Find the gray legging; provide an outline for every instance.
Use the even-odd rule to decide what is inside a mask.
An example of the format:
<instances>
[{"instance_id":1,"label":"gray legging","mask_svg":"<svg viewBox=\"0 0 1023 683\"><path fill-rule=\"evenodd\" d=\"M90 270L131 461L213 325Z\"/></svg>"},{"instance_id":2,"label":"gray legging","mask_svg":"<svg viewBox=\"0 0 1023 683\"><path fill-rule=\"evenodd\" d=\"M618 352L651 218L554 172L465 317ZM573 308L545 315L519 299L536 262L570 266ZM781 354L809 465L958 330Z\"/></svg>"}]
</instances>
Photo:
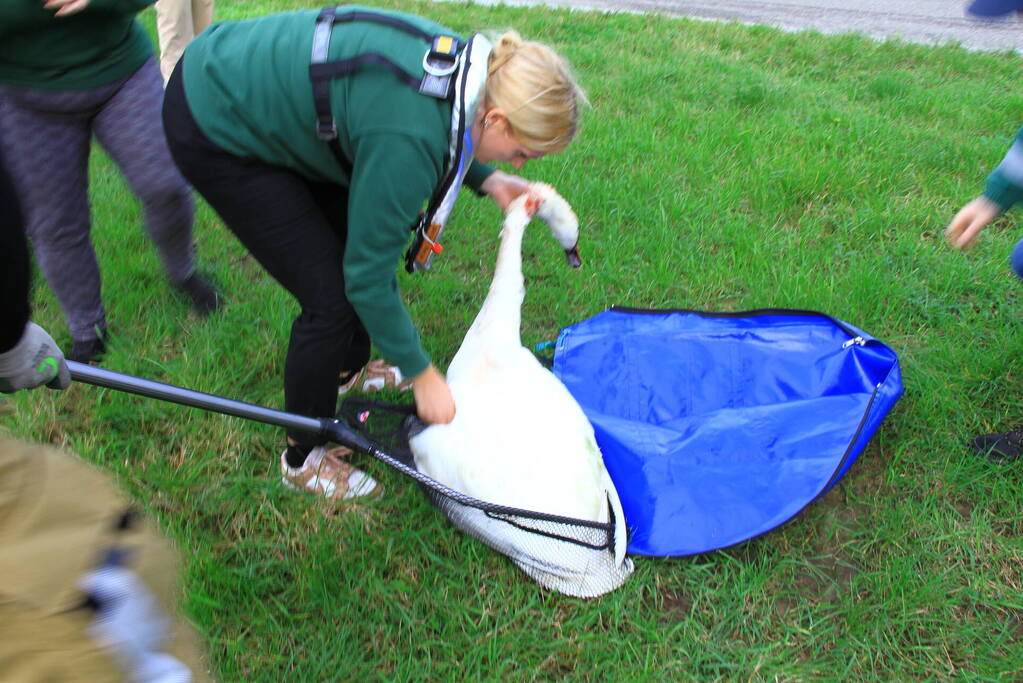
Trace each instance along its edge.
<instances>
[{"instance_id":1,"label":"gray legging","mask_svg":"<svg viewBox=\"0 0 1023 683\"><path fill-rule=\"evenodd\" d=\"M172 284L182 284L194 271L192 239L193 206L188 186L171 159L162 127L161 112L163 93L162 78L153 57L127 79L92 90L48 90L0 85L0 142L3 146L3 156L16 186L38 263L63 308L73 339L84 341L97 337L97 328L105 328L105 316L100 294L100 273L89 235L91 225L88 198L88 157L93 133L122 171L132 189L142 202L146 228Z\"/></svg>"}]
</instances>

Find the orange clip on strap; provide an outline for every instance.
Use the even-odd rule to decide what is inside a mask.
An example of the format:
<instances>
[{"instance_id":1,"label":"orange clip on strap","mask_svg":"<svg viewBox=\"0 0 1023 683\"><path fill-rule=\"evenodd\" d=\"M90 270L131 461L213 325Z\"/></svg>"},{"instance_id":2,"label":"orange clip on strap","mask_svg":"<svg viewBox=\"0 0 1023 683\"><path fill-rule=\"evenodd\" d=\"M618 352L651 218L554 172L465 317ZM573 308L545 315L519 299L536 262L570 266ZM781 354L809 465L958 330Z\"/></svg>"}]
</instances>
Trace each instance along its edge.
<instances>
[{"instance_id":1,"label":"orange clip on strap","mask_svg":"<svg viewBox=\"0 0 1023 683\"><path fill-rule=\"evenodd\" d=\"M414 259L418 262L424 264L428 262L432 254L438 254L444 249L437 239L441 226L439 223L431 223L423 234L423 239L418 249Z\"/></svg>"}]
</instances>

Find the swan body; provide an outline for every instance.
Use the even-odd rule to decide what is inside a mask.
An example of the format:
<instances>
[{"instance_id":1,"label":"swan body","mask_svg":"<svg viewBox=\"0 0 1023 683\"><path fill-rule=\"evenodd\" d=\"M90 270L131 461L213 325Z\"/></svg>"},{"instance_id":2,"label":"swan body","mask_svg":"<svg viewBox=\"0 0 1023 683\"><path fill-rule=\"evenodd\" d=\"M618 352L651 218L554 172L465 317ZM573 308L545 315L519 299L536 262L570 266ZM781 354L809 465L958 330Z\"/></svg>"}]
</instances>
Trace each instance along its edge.
<instances>
[{"instance_id":1,"label":"swan body","mask_svg":"<svg viewBox=\"0 0 1023 683\"><path fill-rule=\"evenodd\" d=\"M450 424L429 426L409 441L418 469L435 480L459 492L490 503L583 520L615 524L614 548L600 551L525 531L473 508L460 508L449 515L455 524L507 555L539 584L573 596L592 597L615 589L632 572L633 564L625 556L627 532L619 497L604 466L589 420L563 384L520 344L520 313L525 291L521 267L521 246L524 230L534 213L545 219L573 265L577 265L578 221L568 204L548 185L534 184L528 193L513 201L506 213L495 274L488 296L448 369L447 380L457 405L456 416Z\"/></svg>"}]
</instances>

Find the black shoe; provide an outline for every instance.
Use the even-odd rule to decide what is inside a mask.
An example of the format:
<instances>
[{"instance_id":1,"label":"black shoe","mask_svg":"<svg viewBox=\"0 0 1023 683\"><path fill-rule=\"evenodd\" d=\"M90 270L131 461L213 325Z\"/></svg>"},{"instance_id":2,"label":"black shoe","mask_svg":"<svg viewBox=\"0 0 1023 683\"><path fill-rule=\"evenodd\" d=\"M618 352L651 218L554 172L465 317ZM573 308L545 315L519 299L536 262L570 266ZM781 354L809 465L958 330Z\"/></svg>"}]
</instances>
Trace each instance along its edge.
<instances>
[{"instance_id":1,"label":"black shoe","mask_svg":"<svg viewBox=\"0 0 1023 683\"><path fill-rule=\"evenodd\" d=\"M72 347L66 358L73 361L84 363L98 363L106 351L106 331L103 330L100 337L86 340L73 340Z\"/></svg>"},{"instance_id":2,"label":"black shoe","mask_svg":"<svg viewBox=\"0 0 1023 683\"><path fill-rule=\"evenodd\" d=\"M222 304L222 297L214 286L198 274L194 273L183 282L174 287L185 294L190 300L192 307L199 315L204 317L218 310Z\"/></svg>"},{"instance_id":3,"label":"black shoe","mask_svg":"<svg viewBox=\"0 0 1023 683\"><path fill-rule=\"evenodd\" d=\"M1019 459L1023 454L1023 426L1009 432L980 435L971 440L970 444L973 449L993 462L1009 462Z\"/></svg>"}]
</instances>

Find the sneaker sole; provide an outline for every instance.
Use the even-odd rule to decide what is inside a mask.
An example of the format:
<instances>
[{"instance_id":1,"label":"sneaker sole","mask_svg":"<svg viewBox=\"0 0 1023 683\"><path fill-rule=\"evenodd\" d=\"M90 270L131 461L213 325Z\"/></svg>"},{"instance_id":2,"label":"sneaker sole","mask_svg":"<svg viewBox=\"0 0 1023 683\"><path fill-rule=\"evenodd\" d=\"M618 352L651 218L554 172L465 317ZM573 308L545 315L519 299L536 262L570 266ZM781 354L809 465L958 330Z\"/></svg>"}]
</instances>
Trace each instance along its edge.
<instances>
[{"instance_id":1,"label":"sneaker sole","mask_svg":"<svg viewBox=\"0 0 1023 683\"><path fill-rule=\"evenodd\" d=\"M378 492L379 487L377 481L367 475L365 475L372 484L366 491L362 491L363 486L359 486L359 492L355 493L357 486L350 486L340 500L351 500L366 497ZM289 490L317 495L322 498L327 498L324 494L298 485L294 483L282 476L281 483Z\"/></svg>"}]
</instances>

